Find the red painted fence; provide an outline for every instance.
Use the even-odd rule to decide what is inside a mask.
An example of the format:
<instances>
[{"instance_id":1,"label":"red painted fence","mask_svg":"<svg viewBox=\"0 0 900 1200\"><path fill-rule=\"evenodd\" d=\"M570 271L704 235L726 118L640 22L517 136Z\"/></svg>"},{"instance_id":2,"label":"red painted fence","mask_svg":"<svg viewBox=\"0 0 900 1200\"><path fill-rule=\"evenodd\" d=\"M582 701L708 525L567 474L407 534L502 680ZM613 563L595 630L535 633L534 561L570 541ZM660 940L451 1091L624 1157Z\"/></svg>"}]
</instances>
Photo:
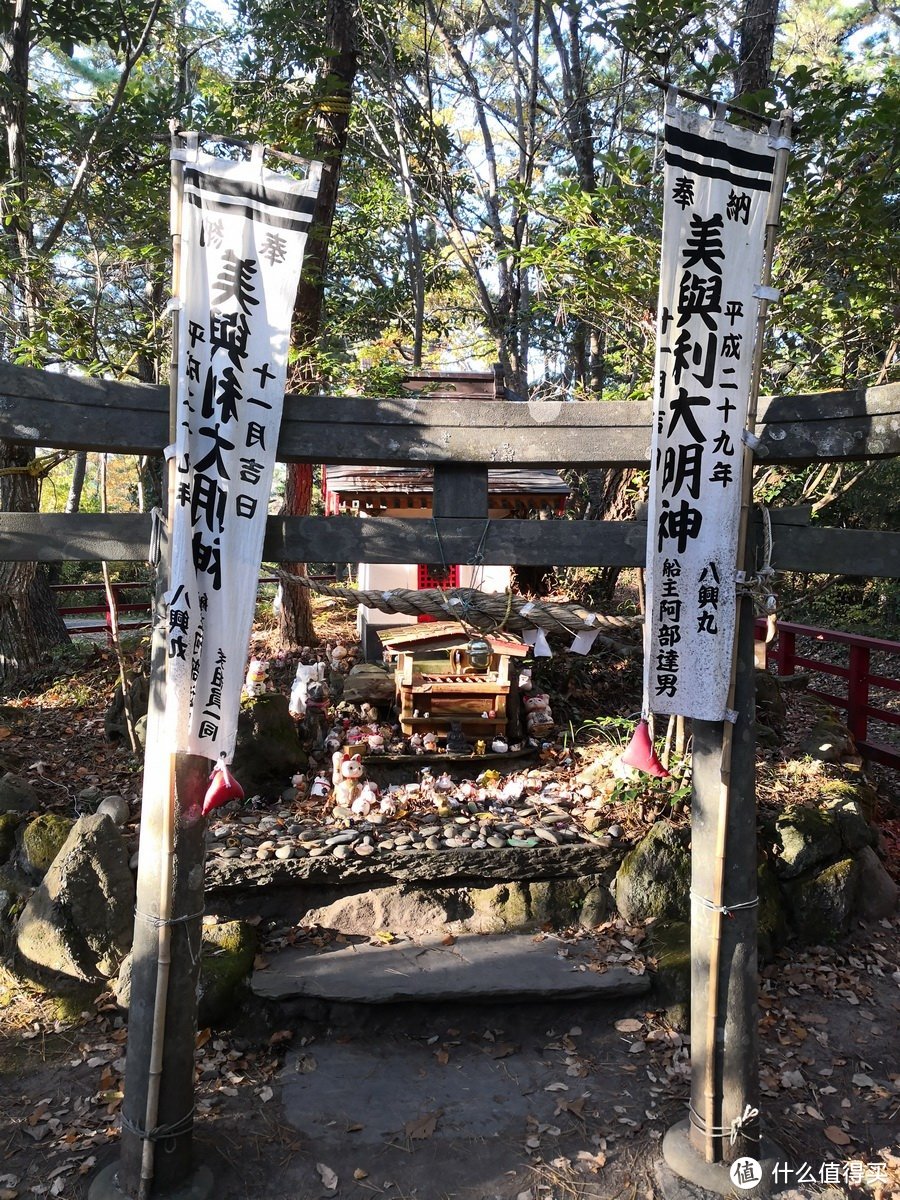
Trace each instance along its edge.
<instances>
[{"instance_id":1,"label":"red painted fence","mask_svg":"<svg viewBox=\"0 0 900 1200\"><path fill-rule=\"evenodd\" d=\"M777 676L791 676L799 669L843 679L846 685L841 696L812 686L809 691L845 712L847 724L862 756L892 768L900 769L900 742L897 748L869 738L869 721L900 727L900 699L894 709L873 702L871 691L900 693L900 643L876 638L827 630L779 621L776 640L766 648L769 665L775 664ZM872 656L889 657L891 676L872 671ZM826 647L841 647L841 663L832 662L833 652L827 657L816 656ZM757 622L757 640L765 637L765 620ZM798 639L802 644L798 653Z\"/></svg>"},{"instance_id":2,"label":"red painted fence","mask_svg":"<svg viewBox=\"0 0 900 1200\"><path fill-rule=\"evenodd\" d=\"M53 584L50 589L56 594L75 593L92 593L99 596L99 603L79 605L59 605L58 610L63 618L70 633L106 633L107 639L111 641L112 619L102 583L81 583L77 584ZM112 588L120 630L133 632L149 628L151 623L150 610L151 584L139 581L112 583ZM309 578L325 582L334 582L336 576L316 574ZM277 583L279 578L272 576L260 577L259 585ZM126 597L129 590L133 595L141 597L140 602L128 602ZM78 617L92 617L93 620L79 621Z\"/></svg>"}]
</instances>

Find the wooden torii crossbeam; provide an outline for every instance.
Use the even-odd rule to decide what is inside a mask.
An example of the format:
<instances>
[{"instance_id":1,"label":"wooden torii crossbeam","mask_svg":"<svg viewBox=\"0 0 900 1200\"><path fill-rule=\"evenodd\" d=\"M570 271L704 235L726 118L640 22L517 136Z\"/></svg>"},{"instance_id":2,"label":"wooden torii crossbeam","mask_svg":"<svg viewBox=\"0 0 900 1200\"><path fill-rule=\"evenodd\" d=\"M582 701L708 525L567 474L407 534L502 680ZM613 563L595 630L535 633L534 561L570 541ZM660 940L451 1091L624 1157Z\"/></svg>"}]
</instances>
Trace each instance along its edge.
<instances>
[{"instance_id":1,"label":"wooden torii crossbeam","mask_svg":"<svg viewBox=\"0 0 900 1200\"><path fill-rule=\"evenodd\" d=\"M287 396L279 444L280 460L320 463L422 464L434 466L433 521L411 523L394 517L269 518L263 557L271 561L464 562L478 546L486 564L636 566L644 563L646 526L640 522L487 520L489 466L646 467L649 455L649 403L561 403ZM61 449L160 454L167 443L168 397L164 389L0 366L0 439ZM900 384L812 395L775 397L761 403L757 431L766 462L791 464L888 458L900 455ZM176 827L174 905L182 932L173 950L169 1006L158 1121L175 1129L153 1196L165 1196L192 1172L191 1129L184 1119L192 1098L192 1053L197 1007L187 1001L201 919L203 846L202 823ZM21 561L144 560L150 543L150 517L141 514L63 515L0 513L1 557ZM806 509L772 512L774 569L814 573L840 571L857 576L900 578L900 534L808 527ZM758 1089L756 1042L756 912L749 908L740 920L723 922L720 984L729 998L719 1064L721 1093L750 1103ZM733 805L727 838L739 849L730 867L743 895L755 886L753 627L744 604L736 708L744 713L734 750L732 782L741 789L741 802ZM695 884L704 896L702 873L711 856L709 815L715 812L720 786L721 726L697 721L694 732L692 836ZM705 1016L705 963L692 964L692 1007ZM204 785L203 761L195 760L178 786L189 792ZM123 1165L131 1175L140 1140L123 1130ZM696 1046L692 1074L703 1075L703 1051Z\"/></svg>"}]
</instances>

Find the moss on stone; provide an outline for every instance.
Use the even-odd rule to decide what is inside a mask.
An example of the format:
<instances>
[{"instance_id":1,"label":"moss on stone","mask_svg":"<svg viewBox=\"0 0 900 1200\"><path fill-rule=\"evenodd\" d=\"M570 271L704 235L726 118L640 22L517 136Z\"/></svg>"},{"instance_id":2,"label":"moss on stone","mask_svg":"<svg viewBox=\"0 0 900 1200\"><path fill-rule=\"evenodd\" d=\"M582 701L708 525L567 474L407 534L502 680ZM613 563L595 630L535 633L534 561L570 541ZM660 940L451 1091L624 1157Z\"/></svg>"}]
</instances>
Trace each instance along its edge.
<instances>
[{"instance_id":1,"label":"moss on stone","mask_svg":"<svg viewBox=\"0 0 900 1200\"><path fill-rule=\"evenodd\" d=\"M658 920L650 927L646 944L647 951L656 961L656 971L654 977L654 992L670 1021L679 1029L687 1028L689 1018L691 974L690 923L685 921L672 921Z\"/></svg>"},{"instance_id":2,"label":"moss on stone","mask_svg":"<svg viewBox=\"0 0 900 1200\"><path fill-rule=\"evenodd\" d=\"M783 899L774 870L768 863L764 862L758 867L758 948L760 960L771 961L787 937L787 927Z\"/></svg>"},{"instance_id":3,"label":"moss on stone","mask_svg":"<svg viewBox=\"0 0 900 1200\"><path fill-rule=\"evenodd\" d=\"M10 812L0 812L0 863L6 863L15 849L16 837L16 832L22 820L21 814Z\"/></svg>"},{"instance_id":4,"label":"moss on stone","mask_svg":"<svg viewBox=\"0 0 900 1200\"><path fill-rule=\"evenodd\" d=\"M789 904L789 919L800 941L810 944L829 942L841 936L848 928L856 897L860 871L856 860L848 857L804 877L789 881L785 886Z\"/></svg>"},{"instance_id":5,"label":"moss on stone","mask_svg":"<svg viewBox=\"0 0 900 1200\"><path fill-rule=\"evenodd\" d=\"M238 919L214 925L203 925L202 950L198 991L198 1023L202 1026L213 1026L226 1022L234 1008L238 991L251 972L257 947L257 935L254 927Z\"/></svg>"},{"instance_id":6,"label":"moss on stone","mask_svg":"<svg viewBox=\"0 0 900 1200\"><path fill-rule=\"evenodd\" d=\"M841 852L841 835L834 815L814 808L794 805L786 809L776 821L776 833L781 843L781 849L775 864L776 872L781 879L795 878L813 866L834 858Z\"/></svg>"},{"instance_id":7,"label":"moss on stone","mask_svg":"<svg viewBox=\"0 0 900 1200\"><path fill-rule=\"evenodd\" d=\"M667 822L660 821L653 826L643 840L634 847L624 858L615 879L616 904L620 914L628 921L637 921L662 917L678 920L685 920L689 914L690 855L684 843L683 835Z\"/></svg>"},{"instance_id":8,"label":"moss on stone","mask_svg":"<svg viewBox=\"0 0 900 1200\"><path fill-rule=\"evenodd\" d=\"M823 780L820 785L820 797L828 807L837 808L844 804L855 803L866 821L871 822L874 818L878 800L877 793L863 778L849 780Z\"/></svg>"},{"instance_id":9,"label":"moss on stone","mask_svg":"<svg viewBox=\"0 0 900 1200\"><path fill-rule=\"evenodd\" d=\"M23 833L22 847L25 863L32 870L42 875L47 871L67 839L75 822L69 818L51 813L44 813L29 822Z\"/></svg>"},{"instance_id":10,"label":"moss on stone","mask_svg":"<svg viewBox=\"0 0 900 1200\"><path fill-rule=\"evenodd\" d=\"M505 883L486 888L470 889L469 896L474 912L481 915L484 932L501 932L505 930L525 928L532 923L529 896L521 883Z\"/></svg>"}]
</instances>

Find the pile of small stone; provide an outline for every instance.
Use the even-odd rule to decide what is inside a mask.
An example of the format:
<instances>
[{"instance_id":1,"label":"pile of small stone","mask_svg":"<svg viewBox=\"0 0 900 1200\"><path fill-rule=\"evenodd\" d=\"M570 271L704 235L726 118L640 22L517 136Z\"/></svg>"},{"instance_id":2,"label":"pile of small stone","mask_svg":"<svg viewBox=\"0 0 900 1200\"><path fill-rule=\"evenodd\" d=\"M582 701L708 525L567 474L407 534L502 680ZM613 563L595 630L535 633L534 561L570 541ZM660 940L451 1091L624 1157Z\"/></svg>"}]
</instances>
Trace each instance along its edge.
<instances>
[{"instance_id":1,"label":"pile of small stone","mask_svg":"<svg viewBox=\"0 0 900 1200\"><path fill-rule=\"evenodd\" d=\"M449 785L450 790L438 790L438 782L446 788L449 777L444 774L435 782L426 768L415 783L390 787L385 792L396 815L373 811L361 819L349 809L300 798L266 813L226 805L219 820L212 822L208 833L210 853L226 859L265 860L331 856L340 859L386 852L404 854L423 850L533 848L540 845L601 844L622 835L620 825L603 826L598 809L603 804L588 784L574 790L556 781L553 771L533 770L504 777L495 771L483 772L476 780Z\"/></svg>"}]
</instances>

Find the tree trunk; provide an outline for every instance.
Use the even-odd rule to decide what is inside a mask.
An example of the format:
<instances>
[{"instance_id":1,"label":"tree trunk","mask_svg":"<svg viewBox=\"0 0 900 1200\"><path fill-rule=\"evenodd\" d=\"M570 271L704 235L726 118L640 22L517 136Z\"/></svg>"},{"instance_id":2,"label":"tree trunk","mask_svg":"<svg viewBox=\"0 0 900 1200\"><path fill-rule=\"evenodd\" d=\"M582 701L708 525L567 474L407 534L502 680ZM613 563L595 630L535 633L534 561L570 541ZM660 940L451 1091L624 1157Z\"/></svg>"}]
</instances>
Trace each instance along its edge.
<instances>
[{"instance_id":1,"label":"tree trunk","mask_svg":"<svg viewBox=\"0 0 900 1200\"><path fill-rule=\"evenodd\" d=\"M739 62L735 82L736 97L740 98L744 94L761 91L769 87L778 13L778 0L745 0L740 25Z\"/></svg>"},{"instance_id":2,"label":"tree trunk","mask_svg":"<svg viewBox=\"0 0 900 1200\"><path fill-rule=\"evenodd\" d=\"M38 662L49 647L67 641L69 636L56 608L44 569L35 563L0 561L0 680L7 680L19 672ZM33 456L29 448L12 446L9 442L0 442L0 473L0 487L0 511L35 512L38 508L38 479L25 469Z\"/></svg>"},{"instance_id":3,"label":"tree trunk","mask_svg":"<svg viewBox=\"0 0 900 1200\"><path fill-rule=\"evenodd\" d=\"M74 454L73 465L73 473L64 510L66 514L79 513L80 503L86 475L87 451L79 451Z\"/></svg>"},{"instance_id":4,"label":"tree trunk","mask_svg":"<svg viewBox=\"0 0 900 1200\"><path fill-rule=\"evenodd\" d=\"M357 67L356 10L351 0L329 0L327 18L327 55L320 74L320 106L318 110L313 157L323 162L322 180L308 236L306 252L293 315L292 344L300 353L289 383L291 392L307 390L314 374L314 346L319 331L324 295L324 282L330 236L336 207L342 159L347 137L352 89ZM279 632L283 645L292 649L315 643L309 591L301 585L285 583L282 590L282 605L279 617ZM312 465L290 463L287 468L284 513L289 516L308 515L312 491ZM292 574L305 574L305 564L289 563L283 567ZM302 398L296 397L285 402L302 403Z\"/></svg>"}]
</instances>

